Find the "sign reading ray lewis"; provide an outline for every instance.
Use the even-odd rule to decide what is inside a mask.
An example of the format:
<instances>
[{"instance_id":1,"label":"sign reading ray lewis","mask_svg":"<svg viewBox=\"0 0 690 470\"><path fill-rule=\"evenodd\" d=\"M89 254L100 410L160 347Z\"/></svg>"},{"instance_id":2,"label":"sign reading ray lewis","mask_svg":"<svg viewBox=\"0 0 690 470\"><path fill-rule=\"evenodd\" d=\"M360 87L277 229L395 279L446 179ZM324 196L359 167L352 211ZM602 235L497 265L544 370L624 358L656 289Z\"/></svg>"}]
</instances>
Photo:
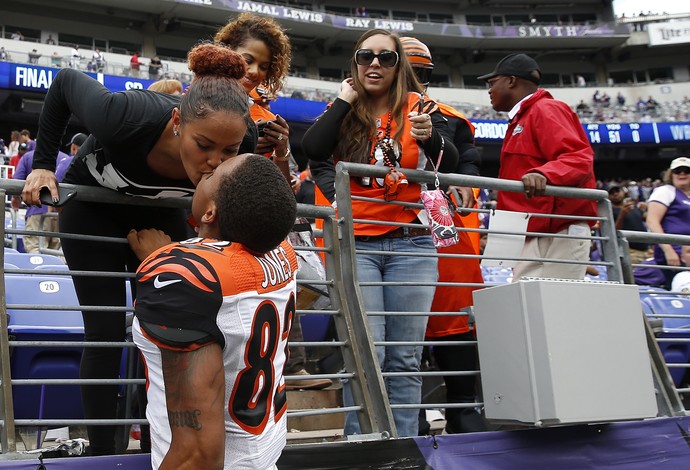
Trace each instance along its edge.
<instances>
[{"instance_id":1,"label":"sign reading ray lewis","mask_svg":"<svg viewBox=\"0 0 690 470\"><path fill-rule=\"evenodd\" d=\"M649 35L650 46L672 45L690 43L690 21L672 21L674 22L652 23L648 23L647 28Z\"/></svg>"}]
</instances>

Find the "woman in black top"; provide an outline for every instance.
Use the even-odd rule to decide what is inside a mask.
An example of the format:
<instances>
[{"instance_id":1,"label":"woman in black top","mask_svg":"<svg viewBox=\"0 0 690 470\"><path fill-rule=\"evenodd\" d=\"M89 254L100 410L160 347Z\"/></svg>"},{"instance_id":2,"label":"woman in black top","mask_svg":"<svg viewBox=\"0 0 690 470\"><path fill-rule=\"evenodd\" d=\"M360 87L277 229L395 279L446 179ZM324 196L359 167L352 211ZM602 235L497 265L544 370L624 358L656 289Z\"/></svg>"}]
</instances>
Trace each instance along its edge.
<instances>
[{"instance_id":1,"label":"woman in black top","mask_svg":"<svg viewBox=\"0 0 690 470\"><path fill-rule=\"evenodd\" d=\"M221 45L203 44L192 49L188 57L189 65L196 77L183 96L140 90L112 93L98 82L78 71L63 68L56 76L47 95L39 123L40 138L34 157L33 170L28 177L22 195L25 203L39 205L39 189L46 185L55 199L58 195L55 175L56 155L71 115L75 115L91 134L79 151L64 179L65 183L106 187L128 195L158 198L191 196L199 180L212 172L221 162L237 155L239 151L251 152L256 144L256 130L250 118L246 93L239 81L245 74L245 63L241 56ZM86 202L76 199L65 205L59 217L60 232L104 236L124 239L132 229L156 228L165 232L174 240L183 240L187 235L184 210ZM135 272L139 262L128 245L62 238L62 246L70 270L120 272ZM73 276L80 304L84 306L124 306L126 285L123 278ZM125 337L125 313L101 311L83 311L85 341L122 342ZM118 378L122 354L119 348L84 348L80 378ZM116 417L118 386L114 385L81 386L86 419L111 419ZM88 426L92 455L116 453L115 426Z\"/></svg>"}]
</instances>

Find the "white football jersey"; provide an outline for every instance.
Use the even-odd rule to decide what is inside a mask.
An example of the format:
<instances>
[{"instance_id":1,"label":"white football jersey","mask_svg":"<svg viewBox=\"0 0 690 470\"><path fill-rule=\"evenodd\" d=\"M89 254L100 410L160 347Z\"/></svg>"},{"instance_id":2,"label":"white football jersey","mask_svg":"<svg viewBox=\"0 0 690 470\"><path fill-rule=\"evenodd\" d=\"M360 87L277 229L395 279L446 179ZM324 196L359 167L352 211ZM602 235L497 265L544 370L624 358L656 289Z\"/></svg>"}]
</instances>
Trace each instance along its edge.
<instances>
[{"instance_id":1,"label":"white football jersey","mask_svg":"<svg viewBox=\"0 0 690 470\"><path fill-rule=\"evenodd\" d=\"M240 245L212 240L193 239L178 244L168 245L144 260L137 273L137 296L133 329L134 341L141 351L146 365L148 402L146 416L151 426L152 466L157 469L169 449L172 435L168 420L160 348L179 349L182 345L153 337L145 330L148 324L208 333L208 343L217 342L222 346L225 375L225 469L273 469L286 442L287 408L283 370L287 357L287 342L295 308L297 259L292 247L286 242L263 256L253 255Z\"/></svg>"}]
</instances>

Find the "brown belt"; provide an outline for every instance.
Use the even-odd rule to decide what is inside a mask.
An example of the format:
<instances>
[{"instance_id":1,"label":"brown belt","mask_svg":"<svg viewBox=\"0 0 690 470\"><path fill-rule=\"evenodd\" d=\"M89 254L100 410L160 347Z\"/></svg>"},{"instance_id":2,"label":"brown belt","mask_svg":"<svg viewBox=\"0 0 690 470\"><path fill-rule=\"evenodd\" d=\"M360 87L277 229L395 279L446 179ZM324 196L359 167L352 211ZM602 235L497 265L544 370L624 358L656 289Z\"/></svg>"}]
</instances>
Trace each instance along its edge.
<instances>
[{"instance_id":1,"label":"brown belt","mask_svg":"<svg viewBox=\"0 0 690 470\"><path fill-rule=\"evenodd\" d=\"M428 235L432 234L431 233L429 228L401 227L399 227L394 230L377 236L355 236L355 239L361 241L369 241L378 239L395 238L401 238L419 236Z\"/></svg>"}]
</instances>

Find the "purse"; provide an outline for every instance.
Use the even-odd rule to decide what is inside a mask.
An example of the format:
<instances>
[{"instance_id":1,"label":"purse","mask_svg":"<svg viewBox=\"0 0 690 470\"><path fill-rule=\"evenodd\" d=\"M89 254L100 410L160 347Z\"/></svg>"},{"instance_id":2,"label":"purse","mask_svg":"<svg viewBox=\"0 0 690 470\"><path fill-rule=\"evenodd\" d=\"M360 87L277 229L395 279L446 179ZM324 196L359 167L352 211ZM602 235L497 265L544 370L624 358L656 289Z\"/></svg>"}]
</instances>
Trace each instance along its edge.
<instances>
[{"instance_id":1,"label":"purse","mask_svg":"<svg viewBox=\"0 0 690 470\"><path fill-rule=\"evenodd\" d=\"M455 207L452 201L440 187L438 176L438 169L442 160L444 145L443 138L437 165L430 161L434 170L435 180L435 190L421 190L420 197L426 211L429 220L431 233L434 244L436 248L451 246L458 243L459 239L458 233L453 220L453 214L455 211Z\"/></svg>"}]
</instances>

